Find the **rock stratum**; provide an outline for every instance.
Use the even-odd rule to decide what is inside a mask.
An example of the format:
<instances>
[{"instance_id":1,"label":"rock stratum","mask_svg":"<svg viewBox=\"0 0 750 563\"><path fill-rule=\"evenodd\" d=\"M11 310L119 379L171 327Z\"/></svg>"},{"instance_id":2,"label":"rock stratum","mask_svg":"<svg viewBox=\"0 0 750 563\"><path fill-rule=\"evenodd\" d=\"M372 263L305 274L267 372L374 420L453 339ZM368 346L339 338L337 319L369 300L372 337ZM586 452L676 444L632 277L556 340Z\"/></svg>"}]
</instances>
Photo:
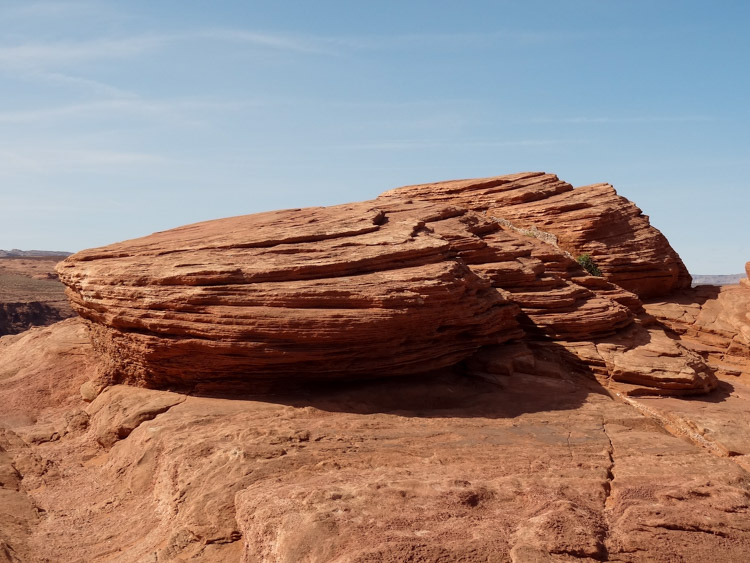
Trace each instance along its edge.
<instances>
[{"instance_id":1,"label":"rock stratum","mask_svg":"<svg viewBox=\"0 0 750 563\"><path fill-rule=\"evenodd\" d=\"M634 205L604 185L575 189L551 175L537 173L400 188L368 202L323 208L296 209L209 221L75 254L57 266L75 311L89 322L93 344L106 360L107 380L153 387L194 385L214 381L284 380L294 378L356 379L417 374L457 364L491 345L500 359L509 356L497 346L525 339L557 347L600 375L635 387L680 392L707 392L716 380L700 358L644 319L638 294L652 296L690 286L690 277L675 252ZM604 280L586 274L569 251L590 253L602 267ZM659 370L650 365L653 354L661 356Z\"/></svg>"},{"instance_id":2,"label":"rock stratum","mask_svg":"<svg viewBox=\"0 0 750 563\"><path fill-rule=\"evenodd\" d=\"M736 377L746 377L750 369L750 262L746 266L747 277L743 279L736 285L720 286L702 286L673 294L669 300L650 300L646 306L649 312L677 334L685 345L703 356L712 369L717 373Z\"/></svg>"},{"instance_id":3,"label":"rock stratum","mask_svg":"<svg viewBox=\"0 0 750 563\"><path fill-rule=\"evenodd\" d=\"M534 173L400 188L368 202L323 208L297 209L206 222L75 254L57 267L78 317L0 340L0 562L395 562L743 561L750 550L750 338L750 285L693 288L680 259L636 207L605 185L575 189L551 175ZM592 255L605 276L590 276L575 261L582 252Z\"/></svg>"}]
</instances>

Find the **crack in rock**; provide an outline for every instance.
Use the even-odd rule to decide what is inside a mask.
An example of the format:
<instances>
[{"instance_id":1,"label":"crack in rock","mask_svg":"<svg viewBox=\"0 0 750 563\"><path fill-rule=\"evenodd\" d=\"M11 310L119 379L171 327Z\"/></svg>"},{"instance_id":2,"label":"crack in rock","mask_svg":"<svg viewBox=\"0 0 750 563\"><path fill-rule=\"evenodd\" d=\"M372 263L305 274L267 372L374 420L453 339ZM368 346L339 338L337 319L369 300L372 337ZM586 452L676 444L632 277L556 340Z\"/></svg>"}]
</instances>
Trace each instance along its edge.
<instances>
[{"instance_id":1,"label":"crack in rock","mask_svg":"<svg viewBox=\"0 0 750 563\"><path fill-rule=\"evenodd\" d=\"M611 437L608 432L605 419L602 417L601 427L602 431L608 442L606 450L608 458L608 464L606 468L606 479L603 484L604 494L603 508L602 513L604 524L604 531L601 540L601 546L603 554L603 561L609 561L609 552L607 544L610 536L611 525L610 514L612 511L612 484L615 478L614 474L615 460L615 449Z\"/></svg>"}]
</instances>

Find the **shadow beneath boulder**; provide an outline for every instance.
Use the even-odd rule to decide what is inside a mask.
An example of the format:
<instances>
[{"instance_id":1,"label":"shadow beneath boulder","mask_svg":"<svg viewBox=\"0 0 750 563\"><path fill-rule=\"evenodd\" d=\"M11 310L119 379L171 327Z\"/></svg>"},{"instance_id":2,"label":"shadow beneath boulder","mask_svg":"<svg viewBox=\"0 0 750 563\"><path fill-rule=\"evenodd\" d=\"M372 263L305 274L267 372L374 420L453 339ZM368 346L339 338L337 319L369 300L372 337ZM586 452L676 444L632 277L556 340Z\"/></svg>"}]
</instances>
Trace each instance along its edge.
<instances>
[{"instance_id":1,"label":"shadow beneath boulder","mask_svg":"<svg viewBox=\"0 0 750 563\"><path fill-rule=\"evenodd\" d=\"M683 305L695 305L702 306L707 302L717 299L722 290L722 286L710 285L699 285L691 288L678 291L670 294L668 298L655 298L644 300L644 304L667 303L673 303Z\"/></svg>"},{"instance_id":2,"label":"shadow beneath boulder","mask_svg":"<svg viewBox=\"0 0 750 563\"><path fill-rule=\"evenodd\" d=\"M575 365L576 358L561 346L550 342L537 354L544 355L544 373L525 373L515 372L498 375L471 368L466 361L451 368L411 376L383 377L354 381L341 379L284 381L280 382L220 382L199 384L189 391L190 395L225 399L250 400L282 404L298 408L311 407L324 411L363 414L383 413L406 417L438 418L443 417L459 417L512 418L524 413L546 411L573 410L584 404L591 393L603 395L608 393L585 368ZM550 366L556 362L556 373L550 373Z\"/></svg>"},{"instance_id":3,"label":"shadow beneath boulder","mask_svg":"<svg viewBox=\"0 0 750 563\"><path fill-rule=\"evenodd\" d=\"M300 408L311 407L324 411L363 414L385 413L398 416L427 418L460 417L511 418L526 413L577 409L595 395L611 396L611 391L626 392L615 383L610 391L602 385L602 375L598 377L579 357L555 341L541 338L481 349L471 358L453 367L412 376L382 377L354 380L342 378L285 380L281 381L258 380L203 382L188 390L175 390L195 396L267 402ZM725 401L732 391L731 383L722 383L716 390L704 395L680 396L683 400L717 403ZM645 345L650 339L647 330L636 336L636 344ZM654 396L670 395L669 391L654 389Z\"/></svg>"},{"instance_id":4,"label":"shadow beneath boulder","mask_svg":"<svg viewBox=\"0 0 750 563\"><path fill-rule=\"evenodd\" d=\"M704 403L717 404L725 402L733 393L735 391L735 387L732 383L719 378L717 388L705 395L695 395L677 396L672 398L687 402Z\"/></svg>"}]
</instances>

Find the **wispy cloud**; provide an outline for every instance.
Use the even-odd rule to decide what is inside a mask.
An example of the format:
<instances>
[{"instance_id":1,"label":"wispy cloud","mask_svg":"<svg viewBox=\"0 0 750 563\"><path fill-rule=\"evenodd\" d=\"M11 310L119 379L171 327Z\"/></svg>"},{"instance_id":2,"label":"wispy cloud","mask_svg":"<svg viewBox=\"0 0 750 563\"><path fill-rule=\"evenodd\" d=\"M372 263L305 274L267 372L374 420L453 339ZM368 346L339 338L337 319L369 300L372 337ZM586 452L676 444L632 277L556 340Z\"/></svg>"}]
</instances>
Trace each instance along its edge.
<instances>
[{"instance_id":1,"label":"wispy cloud","mask_svg":"<svg viewBox=\"0 0 750 563\"><path fill-rule=\"evenodd\" d=\"M491 45L516 45L523 44L527 45L581 39L583 35L568 33L530 32L501 30L492 32L456 33L421 33L380 35L334 36L327 39L331 44L353 49L368 50L381 50L411 48L445 48L449 49L485 47Z\"/></svg>"},{"instance_id":2,"label":"wispy cloud","mask_svg":"<svg viewBox=\"0 0 750 563\"><path fill-rule=\"evenodd\" d=\"M169 40L169 36L157 35L151 36L138 36L122 38L108 38L84 41L48 42L27 43L9 46L0 46L0 66L15 68L30 69L43 68L68 63L133 57L144 53L164 44Z\"/></svg>"},{"instance_id":3,"label":"wispy cloud","mask_svg":"<svg viewBox=\"0 0 750 563\"><path fill-rule=\"evenodd\" d=\"M102 95L115 98L132 98L137 96L134 92L128 91L97 80L86 78L58 72L32 71L29 76L49 82L64 85L68 85L98 95Z\"/></svg>"},{"instance_id":4,"label":"wispy cloud","mask_svg":"<svg viewBox=\"0 0 750 563\"><path fill-rule=\"evenodd\" d=\"M106 168L115 166L156 164L164 162L165 158L159 155L137 152L102 149L79 148L65 149L41 149L28 148L26 149L0 149L0 173L4 174L16 172L31 173L57 173L77 169Z\"/></svg>"},{"instance_id":5,"label":"wispy cloud","mask_svg":"<svg viewBox=\"0 0 750 563\"><path fill-rule=\"evenodd\" d=\"M101 100L83 103L65 105L54 107L0 112L0 123L27 123L72 117L81 118L103 115L107 117L124 114L148 117L171 118L177 117L184 113L194 113L210 111L230 111L258 106L261 102L247 101L174 100L164 100L154 101L129 97L128 98Z\"/></svg>"},{"instance_id":6,"label":"wispy cloud","mask_svg":"<svg viewBox=\"0 0 750 563\"><path fill-rule=\"evenodd\" d=\"M578 144L584 141L565 139L550 139L504 140L447 141L421 139L414 139L412 140L391 140L369 143L358 143L332 146L327 148L358 150L416 150L440 148L470 148L535 147L558 145Z\"/></svg>"},{"instance_id":7,"label":"wispy cloud","mask_svg":"<svg viewBox=\"0 0 750 563\"><path fill-rule=\"evenodd\" d=\"M62 65L93 61L134 58L174 44L199 40L218 42L228 42L253 46L259 48L307 54L335 55L334 41L321 37L291 34L260 32L231 29L208 29L166 34L141 35L115 38L109 37L76 41L23 42L11 45L0 46L0 66L7 68L40 70L58 67Z\"/></svg>"},{"instance_id":8,"label":"wispy cloud","mask_svg":"<svg viewBox=\"0 0 750 563\"><path fill-rule=\"evenodd\" d=\"M715 120L713 117L697 115L686 115L684 116L634 116L612 117L577 117L555 118L534 118L530 120L532 123L567 124L628 124L651 123L675 123L698 122L710 122Z\"/></svg>"},{"instance_id":9,"label":"wispy cloud","mask_svg":"<svg viewBox=\"0 0 750 563\"><path fill-rule=\"evenodd\" d=\"M107 37L75 41L29 42L0 46L0 67L43 69L71 63L136 57L175 43L202 41L224 42L299 54L337 56L360 50L366 51L411 48L459 48L508 43L523 44L568 40L578 36L532 32L501 31L488 33L433 33L359 36L333 35L317 35L231 28L209 28L162 34L140 35L125 37ZM37 10L53 12L58 9L53 4L43 3L35 6Z\"/></svg>"},{"instance_id":10,"label":"wispy cloud","mask_svg":"<svg viewBox=\"0 0 750 563\"><path fill-rule=\"evenodd\" d=\"M330 55L337 54L335 49L333 49L335 41L329 38L318 36L264 32L236 29L217 28L186 34L182 37L188 39L197 37L211 40L250 45L284 51L289 51L306 54L325 54Z\"/></svg>"},{"instance_id":11,"label":"wispy cloud","mask_svg":"<svg viewBox=\"0 0 750 563\"><path fill-rule=\"evenodd\" d=\"M187 37L201 37L216 40L242 43L283 50L312 54L342 55L353 50L372 51L411 48L473 48L491 45L527 45L579 40L590 37L590 34L562 32L502 30L489 32L449 33L426 33L351 35L325 35L297 34L228 28L217 28L184 34Z\"/></svg>"}]
</instances>

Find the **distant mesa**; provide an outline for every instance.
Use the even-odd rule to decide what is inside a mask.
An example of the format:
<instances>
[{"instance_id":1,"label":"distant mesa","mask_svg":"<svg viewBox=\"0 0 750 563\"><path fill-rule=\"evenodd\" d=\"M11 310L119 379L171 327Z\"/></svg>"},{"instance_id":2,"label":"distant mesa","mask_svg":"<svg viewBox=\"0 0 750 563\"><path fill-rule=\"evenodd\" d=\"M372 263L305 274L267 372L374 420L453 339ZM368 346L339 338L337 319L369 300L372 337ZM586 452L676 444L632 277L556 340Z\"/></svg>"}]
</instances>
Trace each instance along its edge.
<instances>
[{"instance_id":1,"label":"distant mesa","mask_svg":"<svg viewBox=\"0 0 750 563\"><path fill-rule=\"evenodd\" d=\"M0 258L29 257L66 257L71 255L71 252L59 251L31 250L26 250L13 249L9 250L0 250Z\"/></svg>"},{"instance_id":2,"label":"distant mesa","mask_svg":"<svg viewBox=\"0 0 750 563\"><path fill-rule=\"evenodd\" d=\"M20 333L34 326L42 326L55 323L74 314L65 293L65 287L60 283L53 266L65 256L50 254L30 256L21 256L16 253L23 251L0 251L0 336Z\"/></svg>"},{"instance_id":3,"label":"distant mesa","mask_svg":"<svg viewBox=\"0 0 750 563\"><path fill-rule=\"evenodd\" d=\"M453 365L491 379L513 372L532 373L579 368L628 393L703 393L715 387L716 379L698 354L684 347L645 315L641 299L657 297L690 287L691 278L678 255L636 206L606 183L574 188L554 175L539 172L410 186L387 192L372 201L328 207L286 210L204 222L77 253L56 266L75 311L88 322L93 345L104 360L107 381L154 387L300 379L359 379L424 374ZM582 269L576 258L587 253L604 275L597 278Z\"/></svg>"},{"instance_id":4,"label":"distant mesa","mask_svg":"<svg viewBox=\"0 0 750 563\"><path fill-rule=\"evenodd\" d=\"M746 277L746 273L737 273L739 274L723 275L693 275L692 287L703 285L713 285L715 286L732 285L738 284L742 279Z\"/></svg>"}]
</instances>

